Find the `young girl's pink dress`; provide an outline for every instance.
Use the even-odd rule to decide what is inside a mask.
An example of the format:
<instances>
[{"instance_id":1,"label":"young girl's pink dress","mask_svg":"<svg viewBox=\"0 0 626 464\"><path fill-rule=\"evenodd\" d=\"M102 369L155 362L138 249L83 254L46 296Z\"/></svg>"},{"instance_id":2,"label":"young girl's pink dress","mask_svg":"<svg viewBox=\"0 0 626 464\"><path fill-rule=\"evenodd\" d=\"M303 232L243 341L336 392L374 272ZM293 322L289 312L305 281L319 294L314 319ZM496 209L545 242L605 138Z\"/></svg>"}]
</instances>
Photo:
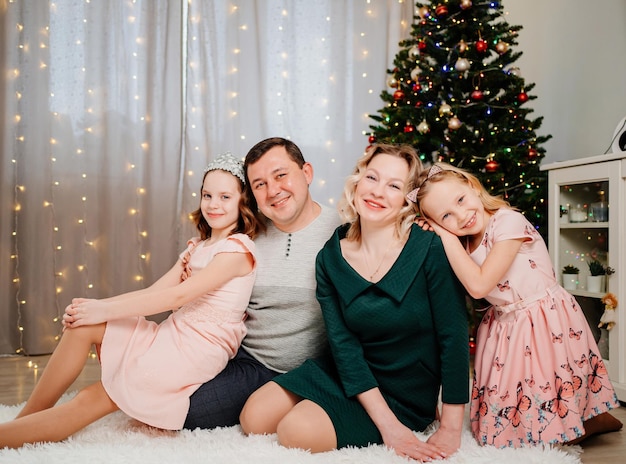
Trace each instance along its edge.
<instances>
[{"instance_id":1,"label":"young girl's pink dress","mask_svg":"<svg viewBox=\"0 0 626 464\"><path fill-rule=\"evenodd\" d=\"M127 318L108 322L100 349L101 379L107 393L117 406L128 415L147 424L164 429L177 430L182 428L189 408L189 396L202 384L216 376L236 353L246 333L244 323L245 313L255 279L256 264L253 271L242 277L234 278L218 289L208 293L176 310L165 320L159 324L142 317ZM234 234L207 247L198 237L189 241L187 250L179 256L185 265L183 279L208 265L216 254L234 252L255 254L254 244L246 234Z\"/></svg>"},{"instance_id":2,"label":"young girl's pink dress","mask_svg":"<svg viewBox=\"0 0 626 464\"><path fill-rule=\"evenodd\" d=\"M596 344L584 315L575 298L558 284L545 243L539 234L520 212L502 208L491 217L481 244L470 255L477 264L482 264L491 249L498 241L521 238L525 240L507 273L486 298L491 304L478 328L470 416L472 431L480 444L501 447L516 447L539 444L564 443L584 434L583 421L619 406L618 401Z\"/></svg>"}]
</instances>

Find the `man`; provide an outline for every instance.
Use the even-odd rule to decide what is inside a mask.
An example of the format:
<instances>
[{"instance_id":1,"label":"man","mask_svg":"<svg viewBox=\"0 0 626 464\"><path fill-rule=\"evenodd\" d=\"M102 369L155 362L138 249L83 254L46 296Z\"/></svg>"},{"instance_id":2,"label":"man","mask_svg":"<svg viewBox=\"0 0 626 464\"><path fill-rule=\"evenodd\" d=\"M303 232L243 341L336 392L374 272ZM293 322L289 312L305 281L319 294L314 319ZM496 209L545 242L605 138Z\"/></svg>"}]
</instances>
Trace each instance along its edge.
<instances>
[{"instance_id":1,"label":"man","mask_svg":"<svg viewBox=\"0 0 626 464\"><path fill-rule=\"evenodd\" d=\"M259 209L267 230L255 240L257 255L257 277L248 308L247 328L248 332L238 353L218 376L201 386L190 398L190 407L184 427L188 429L238 425L240 412L251 393L277 375L299 366L305 359L318 356L327 349L325 329L320 308L315 296L315 257L340 223L339 215L333 210L317 203L310 197L309 186L313 179L313 166L305 161L299 148L291 141L281 138L269 138L258 143L248 151L244 164L247 193L253 201L253 210Z\"/></svg>"}]
</instances>

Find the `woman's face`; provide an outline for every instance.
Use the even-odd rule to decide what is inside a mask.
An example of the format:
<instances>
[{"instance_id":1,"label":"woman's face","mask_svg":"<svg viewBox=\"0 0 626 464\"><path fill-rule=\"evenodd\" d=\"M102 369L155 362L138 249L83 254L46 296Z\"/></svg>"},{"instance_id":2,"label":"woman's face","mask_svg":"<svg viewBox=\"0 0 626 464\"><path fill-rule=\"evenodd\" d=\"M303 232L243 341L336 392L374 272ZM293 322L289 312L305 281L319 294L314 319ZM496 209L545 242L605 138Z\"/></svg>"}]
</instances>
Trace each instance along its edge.
<instances>
[{"instance_id":1,"label":"woman's face","mask_svg":"<svg viewBox=\"0 0 626 464\"><path fill-rule=\"evenodd\" d=\"M409 171L409 165L405 159L386 154L379 154L371 159L356 187L354 200L356 210L359 215L362 224L367 223L382 225L395 224L402 208L406 203L405 197Z\"/></svg>"}]
</instances>

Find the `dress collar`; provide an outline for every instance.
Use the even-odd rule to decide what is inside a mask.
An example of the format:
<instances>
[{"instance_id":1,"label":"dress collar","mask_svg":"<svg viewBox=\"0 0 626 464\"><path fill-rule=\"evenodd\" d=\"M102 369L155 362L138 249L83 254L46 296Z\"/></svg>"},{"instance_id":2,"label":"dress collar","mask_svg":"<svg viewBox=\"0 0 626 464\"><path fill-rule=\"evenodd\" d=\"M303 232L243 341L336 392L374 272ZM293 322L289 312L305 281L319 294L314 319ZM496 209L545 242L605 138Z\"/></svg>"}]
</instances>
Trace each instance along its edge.
<instances>
[{"instance_id":1,"label":"dress collar","mask_svg":"<svg viewBox=\"0 0 626 464\"><path fill-rule=\"evenodd\" d=\"M328 247L324 249L324 260L329 276L342 275L341 283L337 288L337 292L342 301L346 305L350 304L357 296L373 287L387 295L399 303L404 299L417 275L428 252L431 243L436 234L424 231L414 223L411 228L408 240L400 254L390 269L381 280L375 283L367 281L350 266L341 253L340 240L345 237L349 225L342 225L335 232L329 243Z\"/></svg>"}]
</instances>

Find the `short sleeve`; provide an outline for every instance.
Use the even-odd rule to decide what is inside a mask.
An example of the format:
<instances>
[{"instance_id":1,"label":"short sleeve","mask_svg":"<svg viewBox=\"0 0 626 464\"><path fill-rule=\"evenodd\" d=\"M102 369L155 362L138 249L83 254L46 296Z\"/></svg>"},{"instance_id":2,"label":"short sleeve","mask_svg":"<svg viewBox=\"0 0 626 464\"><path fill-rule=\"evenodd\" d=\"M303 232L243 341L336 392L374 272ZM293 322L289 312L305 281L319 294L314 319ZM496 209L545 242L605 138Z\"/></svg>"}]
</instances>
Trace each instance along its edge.
<instances>
[{"instance_id":1,"label":"short sleeve","mask_svg":"<svg viewBox=\"0 0 626 464\"><path fill-rule=\"evenodd\" d=\"M201 238L199 237L193 237L187 241L187 247L184 251L179 254L179 258L184 261L189 259L190 254L191 252L197 245L201 240Z\"/></svg>"},{"instance_id":2,"label":"short sleeve","mask_svg":"<svg viewBox=\"0 0 626 464\"><path fill-rule=\"evenodd\" d=\"M225 252L246 253L250 253L254 258L256 262L255 254L256 250L254 242L250 239L247 235L238 233L230 236L220 244L218 249L216 250L216 254Z\"/></svg>"},{"instance_id":3,"label":"short sleeve","mask_svg":"<svg viewBox=\"0 0 626 464\"><path fill-rule=\"evenodd\" d=\"M494 243L506 240L523 239L526 241L535 241L539 235L536 230L525 217L520 212L506 208L502 208L494 215L492 222L491 238Z\"/></svg>"}]
</instances>

